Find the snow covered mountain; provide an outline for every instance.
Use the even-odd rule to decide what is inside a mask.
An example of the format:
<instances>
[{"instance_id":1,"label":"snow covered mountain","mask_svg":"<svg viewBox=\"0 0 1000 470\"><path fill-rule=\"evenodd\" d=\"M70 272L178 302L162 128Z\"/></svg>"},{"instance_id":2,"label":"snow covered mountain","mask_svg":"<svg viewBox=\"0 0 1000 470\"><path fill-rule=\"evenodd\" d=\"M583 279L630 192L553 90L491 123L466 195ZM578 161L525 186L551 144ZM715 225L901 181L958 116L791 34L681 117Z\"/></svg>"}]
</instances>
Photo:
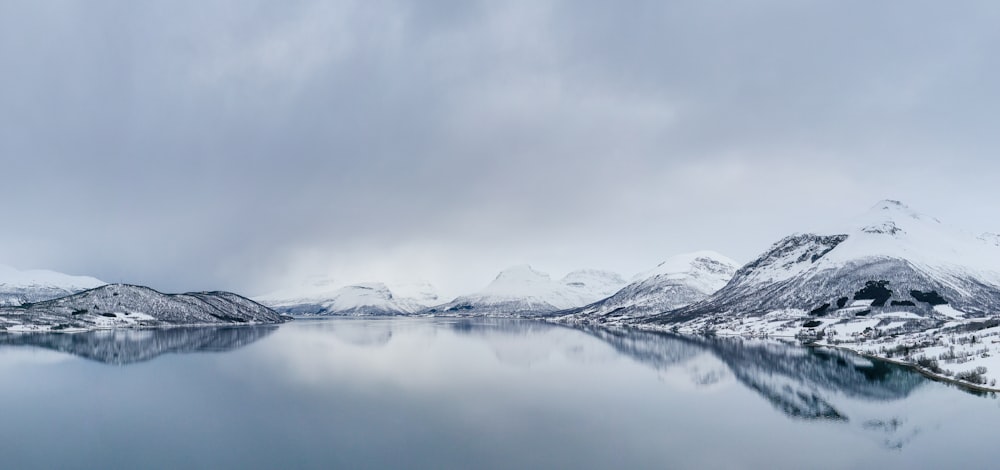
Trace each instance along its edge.
<instances>
[{"instance_id":1,"label":"snow covered mountain","mask_svg":"<svg viewBox=\"0 0 1000 470\"><path fill-rule=\"evenodd\" d=\"M387 283L388 287L395 296L399 298L414 302L423 306L428 306L435 305L441 302L440 294L435 286L429 282L425 281L407 281L405 282L393 282Z\"/></svg>"},{"instance_id":2,"label":"snow covered mountain","mask_svg":"<svg viewBox=\"0 0 1000 470\"><path fill-rule=\"evenodd\" d=\"M567 319L600 319L600 321L609 321L638 318L670 311L704 299L724 286L732 278L739 266L735 261L712 251L702 251L673 257L661 263L655 268L634 277L631 283L609 297L580 308L567 311Z\"/></svg>"},{"instance_id":3,"label":"snow covered mountain","mask_svg":"<svg viewBox=\"0 0 1000 470\"><path fill-rule=\"evenodd\" d=\"M15 306L25 303L35 302L57 298L100 286L106 283L92 277L82 276L74 276L46 270L20 270L7 266L0 265L0 306L10 305Z\"/></svg>"},{"instance_id":4,"label":"snow covered mountain","mask_svg":"<svg viewBox=\"0 0 1000 470\"><path fill-rule=\"evenodd\" d=\"M536 271L529 266L523 265L513 267L503 271L484 289L476 293L458 297L453 301L430 310L431 313L458 313L495 316L508 315L540 315L582 306L613 294L627 283L621 276L612 272L597 270L582 270L571 272L558 281L554 280L547 274Z\"/></svg>"},{"instance_id":5,"label":"snow covered mountain","mask_svg":"<svg viewBox=\"0 0 1000 470\"><path fill-rule=\"evenodd\" d=\"M382 315L405 315L418 312L439 301L434 287L425 282L417 282L402 284L395 288L404 293L401 297L383 283L362 283L334 289L330 289L330 283L324 283L313 288L299 289L271 294L258 298L257 300L281 312L296 315L353 316Z\"/></svg>"},{"instance_id":6,"label":"snow covered mountain","mask_svg":"<svg viewBox=\"0 0 1000 470\"><path fill-rule=\"evenodd\" d=\"M997 314L1000 310L1000 247L946 226L936 219L917 213L898 201L885 200L845 227L828 234L795 234L779 241L757 259L742 267L728 284L706 300L653 318L654 323L684 322L708 315L759 315L779 311L804 311L816 316L834 315L849 317L867 315L888 310L912 312L924 317L944 318L950 316Z\"/></svg>"},{"instance_id":7,"label":"snow covered mountain","mask_svg":"<svg viewBox=\"0 0 1000 470\"><path fill-rule=\"evenodd\" d=\"M255 324L284 322L287 318L268 308L241 296L226 292L210 292L179 294L163 294L147 287L117 284L100 287L57 299L13 307L0 307L0 330L19 332L81 330L105 328L186 325Z\"/></svg>"}]
</instances>

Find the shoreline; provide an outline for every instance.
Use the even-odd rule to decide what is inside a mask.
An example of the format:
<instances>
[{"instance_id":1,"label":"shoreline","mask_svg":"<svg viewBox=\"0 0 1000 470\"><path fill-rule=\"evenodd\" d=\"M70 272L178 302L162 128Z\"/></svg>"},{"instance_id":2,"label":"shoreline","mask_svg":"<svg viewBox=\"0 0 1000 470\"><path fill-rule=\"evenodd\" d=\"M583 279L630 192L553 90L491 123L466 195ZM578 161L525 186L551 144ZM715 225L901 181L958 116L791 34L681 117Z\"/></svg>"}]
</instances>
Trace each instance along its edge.
<instances>
[{"instance_id":1,"label":"shoreline","mask_svg":"<svg viewBox=\"0 0 1000 470\"><path fill-rule=\"evenodd\" d=\"M0 330L0 335L6 334L15 335L48 334L76 334L101 331L124 330L131 330L135 331L180 328L200 328L223 327L252 327L270 325L280 325L296 320L292 318L281 322L245 322L221 323L166 324L160 325L125 325L103 326L91 328L68 328L55 330L49 329L40 329L36 330L24 329L9 330L7 329Z\"/></svg>"},{"instance_id":2,"label":"shoreline","mask_svg":"<svg viewBox=\"0 0 1000 470\"><path fill-rule=\"evenodd\" d=\"M892 358L882 357L859 351L843 346L815 343L803 346L809 347L822 347L836 349L853 353L866 358L892 363L901 366L905 367L919 373L929 379L962 388L966 391L985 393L996 393L1000 392L1000 388L992 388L988 386L970 383L932 372L922 367L917 364Z\"/></svg>"},{"instance_id":3,"label":"shoreline","mask_svg":"<svg viewBox=\"0 0 1000 470\"><path fill-rule=\"evenodd\" d=\"M804 343L798 342L802 347L823 348L829 348L849 352L868 359L883 361L907 368L922 375L931 380L960 388L967 392L993 394L1000 393L1000 387L994 387L962 381L951 377L935 373L922 367L915 363L892 358L883 357L858 350L842 345L835 345L824 343ZM690 332L675 331L662 325L640 324L630 324L625 323L611 326L631 328L643 331L651 331L674 334L685 336L697 336L706 337L707 335ZM717 333L713 336L722 337L736 337L746 339L776 339L782 341L795 341L795 336L770 335L762 336L749 336L737 333ZM570 326L577 324L572 322L554 322L565 325ZM606 325L596 325L602 327Z\"/></svg>"}]
</instances>

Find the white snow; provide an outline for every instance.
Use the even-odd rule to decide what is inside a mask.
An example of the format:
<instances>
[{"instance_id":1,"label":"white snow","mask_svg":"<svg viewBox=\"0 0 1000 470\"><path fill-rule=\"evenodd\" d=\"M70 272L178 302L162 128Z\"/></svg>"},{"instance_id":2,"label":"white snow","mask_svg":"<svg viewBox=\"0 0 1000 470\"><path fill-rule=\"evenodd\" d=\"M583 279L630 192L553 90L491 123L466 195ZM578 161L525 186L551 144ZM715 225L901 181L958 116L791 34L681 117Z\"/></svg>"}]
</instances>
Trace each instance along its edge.
<instances>
[{"instance_id":1,"label":"white snow","mask_svg":"<svg viewBox=\"0 0 1000 470\"><path fill-rule=\"evenodd\" d=\"M739 267L735 261L712 251L701 251L675 256L659 264L656 268L639 274L633 277L632 282L609 297L600 300L571 313L563 319L567 322L600 317L602 322L613 321L617 319L646 317L675 309L704 299L727 284Z\"/></svg>"},{"instance_id":2,"label":"white snow","mask_svg":"<svg viewBox=\"0 0 1000 470\"><path fill-rule=\"evenodd\" d=\"M70 290L83 290L98 287L107 283L92 277L70 275L48 270L19 270L9 266L0 265L0 288L9 287L29 288L38 287L53 287Z\"/></svg>"},{"instance_id":3,"label":"white snow","mask_svg":"<svg viewBox=\"0 0 1000 470\"><path fill-rule=\"evenodd\" d=\"M24 301L33 302L55 298L101 286L107 283L93 277L69 275L49 270L19 270L9 266L0 265L0 305L9 304L17 305Z\"/></svg>"},{"instance_id":4,"label":"white snow","mask_svg":"<svg viewBox=\"0 0 1000 470\"><path fill-rule=\"evenodd\" d=\"M846 337L850 337L856 334L860 334L869 328L874 328L882 320L874 319L863 320L850 322L832 325L827 329L827 333L836 332L836 338Z\"/></svg>"},{"instance_id":5,"label":"white snow","mask_svg":"<svg viewBox=\"0 0 1000 470\"><path fill-rule=\"evenodd\" d=\"M985 233L980 235L979 239L985 243L995 246L1000 247L1000 234L994 233Z\"/></svg>"},{"instance_id":6,"label":"white snow","mask_svg":"<svg viewBox=\"0 0 1000 470\"><path fill-rule=\"evenodd\" d=\"M852 261L863 259L904 259L923 271L935 274L935 278L945 279L956 276L972 277L1000 287L1000 246L994 243L983 243L983 238L952 229L934 218L916 212L900 202L887 200L878 203L867 212L847 223L819 232L831 235L839 234L848 235L847 239L814 262L776 265L757 270L746 281L758 283L768 283L790 279L808 272L819 272L839 268ZM784 254L783 259L794 259L808 254L804 251ZM800 251L811 247L799 247Z\"/></svg>"},{"instance_id":7,"label":"white snow","mask_svg":"<svg viewBox=\"0 0 1000 470\"><path fill-rule=\"evenodd\" d=\"M718 335L731 335L752 338L810 338L820 345L829 345L852 350L860 353L915 365L918 360L934 359L942 372L925 371L943 379L956 380L964 373L977 371L982 373L982 382L971 384L1000 391L1000 326L985 328L989 319L977 318L962 318L963 313L951 308L943 308L938 311L949 312L955 319L928 329L920 329L913 321L928 321L925 317L909 312L885 312L870 316L845 319L827 317L815 318L793 311L775 311L762 316L715 318L701 318L678 326L678 332L689 334L701 334L708 328ZM807 320L821 323L810 328L803 327ZM663 327L642 325L646 328L658 329Z\"/></svg>"},{"instance_id":8,"label":"white snow","mask_svg":"<svg viewBox=\"0 0 1000 470\"><path fill-rule=\"evenodd\" d=\"M713 251L705 250L673 256L661 263L654 269L638 274L632 278L632 284L655 278L675 280L683 280L690 286L708 294L712 293L722 288L729 280L736 269L740 264L732 259ZM703 273L706 263L715 261L723 268L718 272Z\"/></svg>"},{"instance_id":9,"label":"white snow","mask_svg":"<svg viewBox=\"0 0 1000 470\"><path fill-rule=\"evenodd\" d=\"M935 312L939 313L947 317L955 319L960 319L965 317L965 314L957 310L949 305L938 305L934 307Z\"/></svg>"},{"instance_id":10,"label":"white snow","mask_svg":"<svg viewBox=\"0 0 1000 470\"><path fill-rule=\"evenodd\" d=\"M911 319L919 319L924 318L919 315L912 312L884 312L873 315L874 318L888 318Z\"/></svg>"},{"instance_id":11,"label":"white snow","mask_svg":"<svg viewBox=\"0 0 1000 470\"><path fill-rule=\"evenodd\" d=\"M892 257L904 259L927 270L948 273L974 272L979 277L991 280L995 285L1000 285L1000 247L977 242L976 237L949 227L935 218L921 214L896 201L882 201L838 233L847 233L851 237L818 262L828 264L841 264L848 260L869 257Z\"/></svg>"},{"instance_id":12,"label":"white snow","mask_svg":"<svg viewBox=\"0 0 1000 470\"><path fill-rule=\"evenodd\" d=\"M616 292L625 285L624 279L616 273L600 270L579 270L570 273L560 280L553 280L548 274L538 271L527 265L519 265L507 269L498 274L492 282L480 291L472 294L461 296L446 304L436 307L440 311L463 306L473 306L476 313L491 314L537 314L579 307L607 297Z\"/></svg>"},{"instance_id":13,"label":"white snow","mask_svg":"<svg viewBox=\"0 0 1000 470\"><path fill-rule=\"evenodd\" d=\"M314 305L323 307L330 313L349 312L353 314L360 314L367 310L382 313L408 314L418 312L440 301L437 291L428 281L408 281L396 283L391 286L380 282L368 282L345 285L340 285L334 280L324 277L314 277L294 286L255 298L259 302L274 308L291 307L301 305Z\"/></svg>"}]
</instances>

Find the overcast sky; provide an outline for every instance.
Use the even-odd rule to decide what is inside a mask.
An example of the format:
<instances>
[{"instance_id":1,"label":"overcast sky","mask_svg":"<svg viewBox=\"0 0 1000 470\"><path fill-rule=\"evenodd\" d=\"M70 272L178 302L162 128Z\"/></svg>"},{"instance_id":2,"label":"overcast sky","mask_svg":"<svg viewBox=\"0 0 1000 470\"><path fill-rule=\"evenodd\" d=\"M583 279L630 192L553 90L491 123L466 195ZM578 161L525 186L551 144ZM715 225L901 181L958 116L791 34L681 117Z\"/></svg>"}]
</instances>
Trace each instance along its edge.
<instances>
[{"instance_id":1,"label":"overcast sky","mask_svg":"<svg viewBox=\"0 0 1000 470\"><path fill-rule=\"evenodd\" d=\"M328 275L344 283L372 280L428 279L448 294L478 289L509 265L526 263L557 276L580 267L608 268L630 276L674 254L708 248L746 262L783 236L853 216L889 196L969 231L1000 231L1000 131L1000 2L762 0L758 1L294 1L4 1L0 4L0 197L3 201L0 264L93 275L107 281L147 284L165 291L228 289L253 296L295 283L305 276Z\"/></svg>"}]
</instances>

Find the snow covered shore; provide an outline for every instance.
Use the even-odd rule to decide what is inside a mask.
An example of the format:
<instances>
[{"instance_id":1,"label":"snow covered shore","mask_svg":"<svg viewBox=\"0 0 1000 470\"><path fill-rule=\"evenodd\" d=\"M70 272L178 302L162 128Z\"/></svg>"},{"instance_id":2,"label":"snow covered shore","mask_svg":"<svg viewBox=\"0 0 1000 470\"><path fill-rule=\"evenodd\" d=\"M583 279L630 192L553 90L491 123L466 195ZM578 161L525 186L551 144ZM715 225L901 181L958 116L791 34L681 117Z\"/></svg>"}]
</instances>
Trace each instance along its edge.
<instances>
[{"instance_id":1,"label":"snow covered shore","mask_svg":"<svg viewBox=\"0 0 1000 470\"><path fill-rule=\"evenodd\" d=\"M986 318L924 318L909 312L881 313L869 317L843 318L814 318L804 312L784 311L757 317L734 318L720 322L718 317L676 325L632 324L637 328L697 335L739 336L749 338L777 338L812 346L827 346L848 350L866 356L911 366L932 378L957 383L969 388L984 391L1000 391L1000 319Z\"/></svg>"}]
</instances>

